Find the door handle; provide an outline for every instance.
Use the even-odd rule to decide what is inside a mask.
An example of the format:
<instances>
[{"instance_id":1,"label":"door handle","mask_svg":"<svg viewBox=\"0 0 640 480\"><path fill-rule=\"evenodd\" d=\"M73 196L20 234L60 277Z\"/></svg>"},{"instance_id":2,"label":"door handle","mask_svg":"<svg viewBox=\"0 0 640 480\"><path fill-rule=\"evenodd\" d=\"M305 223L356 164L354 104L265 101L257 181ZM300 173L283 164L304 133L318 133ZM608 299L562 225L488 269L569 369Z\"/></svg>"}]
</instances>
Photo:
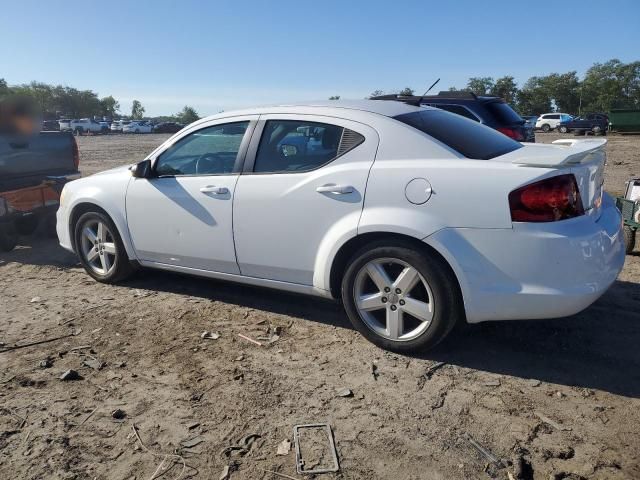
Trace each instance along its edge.
<instances>
[{"instance_id":1,"label":"door handle","mask_svg":"<svg viewBox=\"0 0 640 480\"><path fill-rule=\"evenodd\" d=\"M346 194L353 193L354 189L351 185L335 185L329 184L327 185L320 186L316 188L316 192L323 193Z\"/></svg>"},{"instance_id":2,"label":"door handle","mask_svg":"<svg viewBox=\"0 0 640 480\"><path fill-rule=\"evenodd\" d=\"M229 189L225 187L221 187L211 185L200 188L200 192L205 193L210 193L216 195L222 195L229 194Z\"/></svg>"}]
</instances>

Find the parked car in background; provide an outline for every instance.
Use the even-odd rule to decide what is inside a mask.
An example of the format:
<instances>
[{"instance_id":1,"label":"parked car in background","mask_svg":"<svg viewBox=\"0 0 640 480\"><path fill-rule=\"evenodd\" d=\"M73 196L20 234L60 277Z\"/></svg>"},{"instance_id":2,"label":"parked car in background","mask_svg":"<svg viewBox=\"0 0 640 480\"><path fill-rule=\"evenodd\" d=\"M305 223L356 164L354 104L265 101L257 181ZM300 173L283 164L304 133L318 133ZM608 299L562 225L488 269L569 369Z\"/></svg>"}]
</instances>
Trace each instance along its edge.
<instances>
[{"instance_id":1,"label":"parked car in background","mask_svg":"<svg viewBox=\"0 0 640 480\"><path fill-rule=\"evenodd\" d=\"M520 143L479 122L435 108L415 106L399 101L334 101L261 108L219 114L195 122L167 140L140 163L107 171L67 184L58 214L57 230L61 246L76 253L87 273L99 282L116 283L131 275L137 265L342 300L353 326L373 343L390 350L405 351L434 347L459 322L551 318L573 315L587 307L604 293L620 273L625 257L621 217L612 198L602 191L606 139L560 140L553 145Z\"/></svg>"},{"instance_id":2,"label":"parked car in background","mask_svg":"<svg viewBox=\"0 0 640 480\"><path fill-rule=\"evenodd\" d=\"M59 130L62 131L71 131L70 122L71 124L71 119L60 119L58 120Z\"/></svg>"},{"instance_id":3,"label":"parked car in background","mask_svg":"<svg viewBox=\"0 0 640 480\"><path fill-rule=\"evenodd\" d=\"M110 130L115 133L122 133L123 127L131 122L127 120L117 120L112 122Z\"/></svg>"},{"instance_id":4,"label":"parked car in background","mask_svg":"<svg viewBox=\"0 0 640 480\"><path fill-rule=\"evenodd\" d=\"M108 133L110 130L110 126L109 122L105 121L100 121L98 122L101 126L102 133Z\"/></svg>"},{"instance_id":5,"label":"parked car in background","mask_svg":"<svg viewBox=\"0 0 640 480\"><path fill-rule=\"evenodd\" d=\"M42 122L42 126L41 130L44 131L60 131L60 126L57 120L46 120Z\"/></svg>"},{"instance_id":6,"label":"parked car in background","mask_svg":"<svg viewBox=\"0 0 640 480\"><path fill-rule=\"evenodd\" d=\"M19 234L26 235L33 233L41 222L45 222L45 228L48 234L55 236L55 213L59 205L60 193L65 183L78 177L79 153L75 138L68 132L50 132L46 131L29 137L0 133L0 251L10 251L15 247Z\"/></svg>"},{"instance_id":7,"label":"parked car in background","mask_svg":"<svg viewBox=\"0 0 640 480\"><path fill-rule=\"evenodd\" d=\"M132 121L124 125L123 124L122 133L151 133L153 129L152 125L148 122L144 121Z\"/></svg>"},{"instance_id":8,"label":"parked car in background","mask_svg":"<svg viewBox=\"0 0 640 480\"><path fill-rule=\"evenodd\" d=\"M533 129L527 126L525 121L500 97L478 96L471 92L459 91L441 91L438 95L409 97L401 97L397 95L385 95L372 98L376 100L394 100L409 99L413 103L434 107L457 114L495 129L515 140L523 142L535 142L535 135Z\"/></svg>"},{"instance_id":9,"label":"parked car in background","mask_svg":"<svg viewBox=\"0 0 640 480\"><path fill-rule=\"evenodd\" d=\"M153 133L176 133L182 129L184 125L174 122L163 122L158 124L153 127Z\"/></svg>"},{"instance_id":10,"label":"parked car in background","mask_svg":"<svg viewBox=\"0 0 640 480\"><path fill-rule=\"evenodd\" d=\"M583 135L589 132L595 135L606 135L609 123L609 117L605 114L593 113L588 115L573 118L567 121L561 121L557 128L560 133L572 132L579 135Z\"/></svg>"},{"instance_id":11,"label":"parked car in background","mask_svg":"<svg viewBox=\"0 0 640 480\"><path fill-rule=\"evenodd\" d=\"M536 122L535 127L536 129L540 129L544 132L548 132L558 127L561 122L570 120L573 118L571 115L564 113L548 113L539 116Z\"/></svg>"},{"instance_id":12,"label":"parked car in background","mask_svg":"<svg viewBox=\"0 0 640 480\"><path fill-rule=\"evenodd\" d=\"M86 133L103 133L103 126L101 123L89 118L83 118L85 119L73 120L69 123L69 128L75 135Z\"/></svg>"},{"instance_id":13,"label":"parked car in background","mask_svg":"<svg viewBox=\"0 0 640 480\"><path fill-rule=\"evenodd\" d=\"M529 128L535 129L536 121L537 123L538 116L522 116L526 123Z\"/></svg>"}]
</instances>

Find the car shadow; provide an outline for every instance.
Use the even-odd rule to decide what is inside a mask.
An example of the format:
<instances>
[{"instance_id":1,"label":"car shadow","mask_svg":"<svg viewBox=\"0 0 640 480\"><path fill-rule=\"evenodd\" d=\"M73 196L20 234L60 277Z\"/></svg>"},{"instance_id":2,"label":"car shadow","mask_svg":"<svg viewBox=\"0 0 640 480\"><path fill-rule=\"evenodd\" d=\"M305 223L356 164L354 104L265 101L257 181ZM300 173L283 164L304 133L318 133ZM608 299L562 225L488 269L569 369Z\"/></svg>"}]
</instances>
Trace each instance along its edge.
<instances>
[{"instance_id":1,"label":"car shadow","mask_svg":"<svg viewBox=\"0 0 640 480\"><path fill-rule=\"evenodd\" d=\"M584 312L565 319L489 322L472 325L460 325L439 345L433 350L411 354L405 357L444 362L454 365L513 377L538 379L544 382L580 388L594 389L640 399L640 289L636 283L617 280L607 293ZM128 287L187 295L294 317L347 329L352 328L344 312L338 303L316 298L267 289L146 269L122 285ZM0 254L0 273L7 262L54 266L64 269L78 267L77 258L55 244L55 240L37 238L25 243L12 252Z\"/></svg>"}]
</instances>

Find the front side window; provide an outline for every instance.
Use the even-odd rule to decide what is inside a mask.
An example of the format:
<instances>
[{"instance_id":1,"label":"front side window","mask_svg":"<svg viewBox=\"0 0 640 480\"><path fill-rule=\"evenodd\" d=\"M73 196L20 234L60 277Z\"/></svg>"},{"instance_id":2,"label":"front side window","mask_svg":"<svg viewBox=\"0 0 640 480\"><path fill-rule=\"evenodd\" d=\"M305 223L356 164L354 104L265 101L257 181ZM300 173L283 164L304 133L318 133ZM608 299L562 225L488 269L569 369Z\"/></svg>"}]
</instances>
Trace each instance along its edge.
<instances>
[{"instance_id":1,"label":"front side window","mask_svg":"<svg viewBox=\"0 0 640 480\"><path fill-rule=\"evenodd\" d=\"M343 127L323 123L287 120L270 120L266 122L255 160L254 173L276 173L299 172L314 170L329 162L337 157L343 132Z\"/></svg>"},{"instance_id":2,"label":"front side window","mask_svg":"<svg viewBox=\"0 0 640 480\"><path fill-rule=\"evenodd\" d=\"M250 122L246 121L224 124L205 128L194 132L182 138L159 156L156 165L156 175L161 176L192 175L213 175L232 174L243 138Z\"/></svg>"}]
</instances>

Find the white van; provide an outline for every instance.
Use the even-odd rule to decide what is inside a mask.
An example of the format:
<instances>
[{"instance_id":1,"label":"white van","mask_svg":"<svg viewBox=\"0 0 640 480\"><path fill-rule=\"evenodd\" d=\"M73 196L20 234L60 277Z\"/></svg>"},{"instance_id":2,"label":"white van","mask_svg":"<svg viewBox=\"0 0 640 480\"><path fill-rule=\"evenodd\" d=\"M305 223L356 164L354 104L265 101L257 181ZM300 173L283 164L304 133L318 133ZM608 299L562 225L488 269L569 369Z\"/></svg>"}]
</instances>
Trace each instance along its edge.
<instances>
[{"instance_id":1,"label":"white van","mask_svg":"<svg viewBox=\"0 0 640 480\"><path fill-rule=\"evenodd\" d=\"M539 116L536 122L535 128L547 132L556 128L557 128L560 122L566 121L570 121L573 117L571 115L564 113L548 113Z\"/></svg>"}]
</instances>

